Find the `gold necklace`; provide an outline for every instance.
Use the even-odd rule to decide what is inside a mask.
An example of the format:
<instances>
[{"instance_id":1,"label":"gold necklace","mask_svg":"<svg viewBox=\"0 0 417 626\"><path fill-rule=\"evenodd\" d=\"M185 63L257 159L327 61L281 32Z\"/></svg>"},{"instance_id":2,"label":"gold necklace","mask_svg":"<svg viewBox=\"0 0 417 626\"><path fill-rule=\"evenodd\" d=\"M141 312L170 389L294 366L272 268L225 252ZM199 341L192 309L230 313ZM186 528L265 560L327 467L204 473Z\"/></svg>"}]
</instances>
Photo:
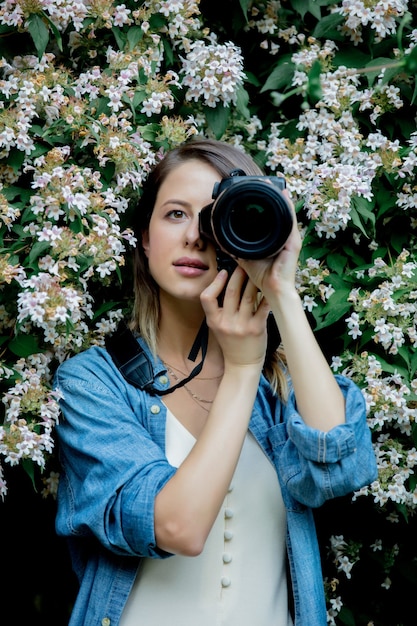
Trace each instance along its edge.
<instances>
[{"instance_id":1,"label":"gold necklace","mask_svg":"<svg viewBox=\"0 0 417 626\"><path fill-rule=\"evenodd\" d=\"M166 367L170 369L170 370L174 369L182 375L183 376L187 378L188 374L183 372L179 368L167 363L166 361L162 361ZM223 376L223 372L213 377L204 377L198 376L199 381L210 380L215 380L220 378ZM175 379L178 381L178 377L176 377L174 373L172 373Z\"/></svg>"},{"instance_id":2,"label":"gold necklace","mask_svg":"<svg viewBox=\"0 0 417 626\"><path fill-rule=\"evenodd\" d=\"M189 389L186 384L182 385L185 390L196 403L203 409L208 412L210 409L202 405L207 404L211 405L213 402L213 400L207 400L200 397ZM168 373L178 382L180 380L179 378L172 369L172 367L165 362L164 363L167 368ZM213 380L221 377L221 375L210 379L200 379L203 380ZM174 368L178 371L185 376L187 376L177 368Z\"/></svg>"}]
</instances>

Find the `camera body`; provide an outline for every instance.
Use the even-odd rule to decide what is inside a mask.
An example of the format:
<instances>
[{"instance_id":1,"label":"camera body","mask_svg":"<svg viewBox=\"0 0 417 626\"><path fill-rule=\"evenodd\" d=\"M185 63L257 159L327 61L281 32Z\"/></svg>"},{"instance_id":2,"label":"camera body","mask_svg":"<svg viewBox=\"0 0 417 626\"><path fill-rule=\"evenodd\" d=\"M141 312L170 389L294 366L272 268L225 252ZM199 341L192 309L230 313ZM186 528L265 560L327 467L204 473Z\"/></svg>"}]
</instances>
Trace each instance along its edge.
<instances>
[{"instance_id":1,"label":"camera body","mask_svg":"<svg viewBox=\"0 0 417 626\"><path fill-rule=\"evenodd\" d=\"M274 256L282 249L293 227L293 215L289 204L282 191L285 187L285 179L281 177L255 176L246 176L243 170L232 170L228 177L215 184L212 196L215 201L202 209L199 216L199 225L200 235L214 243L217 250L219 268L234 269L234 258L255 259L262 259Z\"/></svg>"}]
</instances>

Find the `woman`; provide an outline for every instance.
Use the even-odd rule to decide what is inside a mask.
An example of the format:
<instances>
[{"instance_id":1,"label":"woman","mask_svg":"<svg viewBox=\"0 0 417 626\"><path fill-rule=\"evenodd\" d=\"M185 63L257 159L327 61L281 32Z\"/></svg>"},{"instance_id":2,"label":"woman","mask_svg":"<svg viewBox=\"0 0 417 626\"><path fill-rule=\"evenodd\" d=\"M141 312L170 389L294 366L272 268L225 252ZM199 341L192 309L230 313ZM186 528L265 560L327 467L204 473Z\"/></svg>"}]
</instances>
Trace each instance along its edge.
<instances>
[{"instance_id":1,"label":"woman","mask_svg":"<svg viewBox=\"0 0 417 626\"><path fill-rule=\"evenodd\" d=\"M270 259L239 261L232 275L217 269L215 247L200 235L199 212L211 202L214 186L238 167L250 176L263 174L244 151L222 142L197 138L169 152L150 175L138 211L138 242L135 266L135 304L132 323L138 342L151 362L153 385L140 388L127 382L105 348L94 347L60 365L55 382L63 395L61 424L57 427L62 465L58 502L57 531L68 538L80 587L70 625L224 626L322 626L327 623L320 560L311 508L357 489L376 478L376 465L361 392L350 380L332 374L310 328L294 283L301 242L296 222L281 251ZM267 318L272 310L283 343L279 350L268 350ZM207 341L195 342L207 324Z\"/></svg>"}]
</instances>

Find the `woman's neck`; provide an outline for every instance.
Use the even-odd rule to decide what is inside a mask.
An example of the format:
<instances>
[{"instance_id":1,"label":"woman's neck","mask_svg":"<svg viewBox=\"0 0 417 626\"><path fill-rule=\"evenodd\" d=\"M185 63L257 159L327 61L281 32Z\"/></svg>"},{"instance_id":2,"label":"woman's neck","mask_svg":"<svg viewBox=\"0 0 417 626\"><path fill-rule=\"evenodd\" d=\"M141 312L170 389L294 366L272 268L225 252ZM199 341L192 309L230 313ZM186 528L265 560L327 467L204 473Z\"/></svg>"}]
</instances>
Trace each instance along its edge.
<instances>
[{"instance_id":1,"label":"woman's neck","mask_svg":"<svg viewBox=\"0 0 417 626\"><path fill-rule=\"evenodd\" d=\"M167 315L161 317L158 334L158 353L160 357L165 363L178 368L182 371L189 373L202 358L202 353L201 348L198 352L195 361L191 361L188 357L200 330L201 326L204 321L204 315L192 317L189 315L183 316L177 314L173 316ZM205 361L205 370L209 369L222 367L223 360L220 348L216 340L209 332L206 358Z\"/></svg>"}]
</instances>

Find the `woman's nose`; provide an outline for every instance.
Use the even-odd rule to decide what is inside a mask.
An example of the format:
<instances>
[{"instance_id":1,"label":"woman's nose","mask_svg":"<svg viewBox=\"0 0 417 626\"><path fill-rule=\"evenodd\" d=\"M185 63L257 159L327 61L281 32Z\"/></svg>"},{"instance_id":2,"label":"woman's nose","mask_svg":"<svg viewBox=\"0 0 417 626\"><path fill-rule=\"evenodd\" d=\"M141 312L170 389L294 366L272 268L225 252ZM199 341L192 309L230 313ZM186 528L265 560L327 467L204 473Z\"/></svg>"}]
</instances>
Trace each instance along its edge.
<instances>
[{"instance_id":1,"label":"woman's nose","mask_svg":"<svg viewBox=\"0 0 417 626\"><path fill-rule=\"evenodd\" d=\"M201 236L199 228L199 219L197 215L190 223L187 229L186 234L186 245L191 246L196 246L200 249L203 249L206 245L204 240Z\"/></svg>"}]
</instances>

